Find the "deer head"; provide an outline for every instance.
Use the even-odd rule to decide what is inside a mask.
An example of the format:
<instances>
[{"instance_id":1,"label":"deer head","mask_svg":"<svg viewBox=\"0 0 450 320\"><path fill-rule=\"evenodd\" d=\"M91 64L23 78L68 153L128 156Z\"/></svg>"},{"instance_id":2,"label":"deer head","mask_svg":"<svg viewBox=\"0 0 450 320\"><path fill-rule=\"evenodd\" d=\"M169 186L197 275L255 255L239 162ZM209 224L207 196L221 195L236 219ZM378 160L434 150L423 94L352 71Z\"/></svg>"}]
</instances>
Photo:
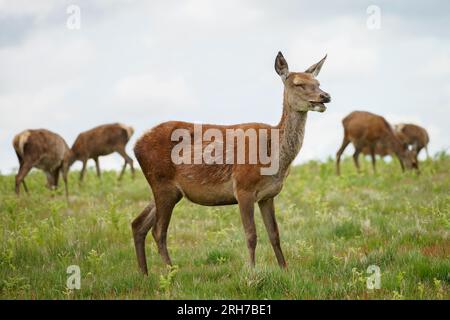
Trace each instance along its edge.
<instances>
[{"instance_id":1,"label":"deer head","mask_svg":"<svg viewBox=\"0 0 450 320\"><path fill-rule=\"evenodd\" d=\"M398 130L396 125L394 133L400 145L401 152L400 153L400 158L404 165L406 169L410 170L411 169L417 170L419 169L418 164L416 153L412 150L409 149L409 145L407 143L407 138L404 134L404 133Z\"/></svg>"},{"instance_id":2,"label":"deer head","mask_svg":"<svg viewBox=\"0 0 450 320\"><path fill-rule=\"evenodd\" d=\"M419 169L417 160L415 152L413 150L409 150L408 146L404 147L404 148L403 152L400 157L406 169L410 170L415 169L413 170L417 170Z\"/></svg>"},{"instance_id":3,"label":"deer head","mask_svg":"<svg viewBox=\"0 0 450 320\"><path fill-rule=\"evenodd\" d=\"M289 72L288 64L287 63L281 52L279 52L275 61L275 70L281 78L284 84L285 90L285 97L289 105L293 111L303 112L312 111L324 112L326 108L324 104L331 101L330 95L322 90L321 91L319 81L315 78L319 73L327 56L326 56L317 63L308 68L305 72Z\"/></svg>"}]
</instances>

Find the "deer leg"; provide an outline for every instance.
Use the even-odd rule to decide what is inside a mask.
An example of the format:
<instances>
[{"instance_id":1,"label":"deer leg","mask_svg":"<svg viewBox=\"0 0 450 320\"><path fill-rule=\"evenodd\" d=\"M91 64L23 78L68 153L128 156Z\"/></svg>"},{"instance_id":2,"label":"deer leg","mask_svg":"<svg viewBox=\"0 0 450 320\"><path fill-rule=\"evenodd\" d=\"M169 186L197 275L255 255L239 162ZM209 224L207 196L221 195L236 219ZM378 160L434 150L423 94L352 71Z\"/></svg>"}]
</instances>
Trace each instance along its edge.
<instances>
[{"instance_id":1,"label":"deer leg","mask_svg":"<svg viewBox=\"0 0 450 320\"><path fill-rule=\"evenodd\" d=\"M247 245L249 253L250 260L250 264L253 268L255 265L255 251L257 243L257 236L255 223L254 218L254 197L247 193L238 194L237 198L242 221L246 237Z\"/></svg>"},{"instance_id":2,"label":"deer leg","mask_svg":"<svg viewBox=\"0 0 450 320\"><path fill-rule=\"evenodd\" d=\"M370 150L372 163L373 171L375 175L376 173L376 161L375 150L374 146L371 146Z\"/></svg>"},{"instance_id":3,"label":"deer leg","mask_svg":"<svg viewBox=\"0 0 450 320\"><path fill-rule=\"evenodd\" d=\"M136 254L139 268L144 275L148 275L148 271L146 258L145 247L145 240L148 233L154 224L155 220L156 210L155 203L151 202L140 214L137 218L133 220L132 225L132 229L135 247Z\"/></svg>"},{"instance_id":4,"label":"deer leg","mask_svg":"<svg viewBox=\"0 0 450 320\"><path fill-rule=\"evenodd\" d=\"M22 182L22 184L26 193L28 194L29 192L27 186L25 182L25 179L23 179Z\"/></svg>"},{"instance_id":5,"label":"deer leg","mask_svg":"<svg viewBox=\"0 0 450 320\"><path fill-rule=\"evenodd\" d=\"M98 178L101 178L101 173L99 164L99 160L97 156L95 159L94 157L94 159L96 166L96 170Z\"/></svg>"},{"instance_id":6,"label":"deer leg","mask_svg":"<svg viewBox=\"0 0 450 320\"><path fill-rule=\"evenodd\" d=\"M167 232L173 210L176 204L182 197L178 189L173 188L166 188L160 189L156 192L154 192L156 209L155 220L154 225L152 229L152 234L155 241L157 245L159 254L160 254L164 262L168 265L172 265L172 264L167 248Z\"/></svg>"},{"instance_id":7,"label":"deer leg","mask_svg":"<svg viewBox=\"0 0 450 320\"><path fill-rule=\"evenodd\" d=\"M401 158L397 156L398 159L401 167L403 173L405 171L405 167L403 162Z\"/></svg>"},{"instance_id":8,"label":"deer leg","mask_svg":"<svg viewBox=\"0 0 450 320\"><path fill-rule=\"evenodd\" d=\"M87 160L83 160L82 162L83 162L81 171L80 173L79 182L82 182L84 177L86 168Z\"/></svg>"},{"instance_id":9,"label":"deer leg","mask_svg":"<svg viewBox=\"0 0 450 320\"><path fill-rule=\"evenodd\" d=\"M348 145L351 142L345 138L344 139L341 146L337 152L336 157L336 171L337 175L340 175L340 164L341 156L345 149Z\"/></svg>"},{"instance_id":10,"label":"deer leg","mask_svg":"<svg viewBox=\"0 0 450 320\"><path fill-rule=\"evenodd\" d=\"M361 151L359 151L361 150L355 147L355 151L353 155L353 157L354 163L357 169L358 174L359 173L361 172L359 162L359 155Z\"/></svg>"},{"instance_id":11,"label":"deer leg","mask_svg":"<svg viewBox=\"0 0 450 320\"><path fill-rule=\"evenodd\" d=\"M68 202L69 197L68 190L68 166L65 164L63 164L60 169L62 172L63 179L65 188L65 195Z\"/></svg>"},{"instance_id":12,"label":"deer leg","mask_svg":"<svg viewBox=\"0 0 450 320\"><path fill-rule=\"evenodd\" d=\"M278 227L275 215L274 202L273 198L268 199L260 201L258 203L263 220L270 240L272 246L276 256L279 266L286 269L287 265L280 245L280 240Z\"/></svg>"},{"instance_id":13,"label":"deer leg","mask_svg":"<svg viewBox=\"0 0 450 320\"><path fill-rule=\"evenodd\" d=\"M18 158L20 167L22 167L23 163L23 159L22 158L19 154L19 153L16 152L16 154ZM28 194L29 193L28 190L27 186L25 182L25 179L23 179L22 182L22 184L26 193Z\"/></svg>"},{"instance_id":14,"label":"deer leg","mask_svg":"<svg viewBox=\"0 0 450 320\"><path fill-rule=\"evenodd\" d=\"M54 186L54 179L53 172L45 171L46 176L47 178L47 182L46 187L50 190L52 190Z\"/></svg>"},{"instance_id":15,"label":"deer leg","mask_svg":"<svg viewBox=\"0 0 450 320\"><path fill-rule=\"evenodd\" d=\"M125 160L120 174L118 180L121 180L125 171L127 165L127 161Z\"/></svg>"},{"instance_id":16,"label":"deer leg","mask_svg":"<svg viewBox=\"0 0 450 320\"><path fill-rule=\"evenodd\" d=\"M120 175L119 178L120 181L122 178L127 164L129 164L131 169L132 174L132 178L134 179L135 173L133 163L133 161L131 157L129 157L124 148L122 148L117 151L123 158L124 158L125 162Z\"/></svg>"},{"instance_id":17,"label":"deer leg","mask_svg":"<svg viewBox=\"0 0 450 320\"><path fill-rule=\"evenodd\" d=\"M55 170L53 173L53 185L56 189L58 186L59 181L59 177L60 169L61 167L60 167L56 169Z\"/></svg>"},{"instance_id":18,"label":"deer leg","mask_svg":"<svg viewBox=\"0 0 450 320\"><path fill-rule=\"evenodd\" d=\"M28 162L23 162L20 166L19 170L15 178L15 191L18 196L20 193L20 185L24 180L25 176L28 174L32 167L32 164Z\"/></svg>"}]
</instances>

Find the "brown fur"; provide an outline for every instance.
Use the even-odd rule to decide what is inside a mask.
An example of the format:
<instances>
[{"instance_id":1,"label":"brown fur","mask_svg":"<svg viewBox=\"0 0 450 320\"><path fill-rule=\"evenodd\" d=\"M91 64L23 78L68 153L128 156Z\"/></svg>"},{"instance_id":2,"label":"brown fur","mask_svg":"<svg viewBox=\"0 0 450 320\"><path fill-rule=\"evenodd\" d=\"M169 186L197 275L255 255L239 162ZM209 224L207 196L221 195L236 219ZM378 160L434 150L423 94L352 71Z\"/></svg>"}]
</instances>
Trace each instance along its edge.
<instances>
[{"instance_id":1,"label":"brown fur","mask_svg":"<svg viewBox=\"0 0 450 320\"><path fill-rule=\"evenodd\" d=\"M145 238L150 229L158 247L159 252L165 263L171 264L166 243L167 231L173 209L177 202L184 196L194 203L213 206L217 205L238 204L247 241L251 265L255 264L255 251L257 238L254 220L254 203L258 202L271 243L280 266L285 268L286 264L281 248L278 229L274 209L273 199L281 190L290 165L301 148L306 120L307 110L325 111L324 103L331 101L329 95L321 90L315 76L322 66L324 59L309 69L307 73L289 73L287 64L280 52L276 58L275 69L283 81L285 90L284 95L282 119L276 127L260 123L250 123L227 126L213 125L203 125L203 132L210 128L219 129L225 138L226 128L241 129L268 129L275 128L280 130L280 148L279 171L274 175L260 175L261 163L249 164L173 164L170 153L177 142L170 141L173 130L182 128L187 129L193 135L193 123L173 121L160 124L143 135L137 142L134 149L135 155L152 190L154 199L133 222L132 226L138 263L141 271L147 275L147 264L145 254ZM245 146L248 156L249 144L247 140Z\"/></svg>"},{"instance_id":2,"label":"brown fur","mask_svg":"<svg viewBox=\"0 0 450 320\"><path fill-rule=\"evenodd\" d=\"M429 157L428 150L429 136L425 128L414 124L399 124L395 126L396 132L399 132L401 134L400 139L405 143L412 147L413 152L414 151L416 159L417 160L418 155L422 149L425 149L428 158Z\"/></svg>"},{"instance_id":3,"label":"brown fur","mask_svg":"<svg viewBox=\"0 0 450 320\"><path fill-rule=\"evenodd\" d=\"M72 165L74 161L78 160L82 161L83 165L80 175L80 181L82 181L84 176L87 161L92 158L96 163L97 174L100 178L101 173L98 158L112 153L117 152L124 158L125 162L119 177L120 180L124 173L127 164L130 165L133 177L134 177L134 173L133 160L128 155L125 150L126 145L134 132L134 128L118 123L108 124L99 126L79 134L71 149L71 154L70 165Z\"/></svg>"},{"instance_id":4,"label":"brown fur","mask_svg":"<svg viewBox=\"0 0 450 320\"><path fill-rule=\"evenodd\" d=\"M398 124L394 125L394 134L399 138L399 140L411 147L415 155L418 164L418 160L417 156L424 147L429 158L427 147L429 141L429 137L427 131L423 128L417 125L411 124ZM393 151L386 147L379 144L377 144L375 148L375 154L383 157L389 155L393 153ZM371 153L369 148L365 147L361 152L365 155L370 155Z\"/></svg>"},{"instance_id":5,"label":"brown fur","mask_svg":"<svg viewBox=\"0 0 450 320\"><path fill-rule=\"evenodd\" d=\"M13 140L13 146L19 161L19 170L16 176L15 187L16 194L20 194L20 184L23 184L25 191L28 192L28 189L24 180L29 171L34 167L43 170L47 176L47 186L50 188L57 188L60 171L63 175L66 191L66 195L68 195L67 178L69 147L61 136L48 130L42 129L38 129L34 130L30 129L22 132L15 136Z\"/></svg>"},{"instance_id":6,"label":"brown fur","mask_svg":"<svg viewBox=\"0 0 450 320\"><path fill-rule=\"evenodd\" d=\"M369 112L361 111L354 111L344 118L342 122L344 129L344 136L342 144L336 155L336 166L337 174L340 175L340 159L343 152L350 142L354 145L355 151L353 157L356 168L360 171L358 156L364 149L369 150L372 158L373 171L376 172L375 157L376 152L387 153L391 150L399 159L403 171L405 165L408 169L417 167L413 155L407 150L407 146L398 138L391 126L383 117Z\"/></svg>"}]
</instances>

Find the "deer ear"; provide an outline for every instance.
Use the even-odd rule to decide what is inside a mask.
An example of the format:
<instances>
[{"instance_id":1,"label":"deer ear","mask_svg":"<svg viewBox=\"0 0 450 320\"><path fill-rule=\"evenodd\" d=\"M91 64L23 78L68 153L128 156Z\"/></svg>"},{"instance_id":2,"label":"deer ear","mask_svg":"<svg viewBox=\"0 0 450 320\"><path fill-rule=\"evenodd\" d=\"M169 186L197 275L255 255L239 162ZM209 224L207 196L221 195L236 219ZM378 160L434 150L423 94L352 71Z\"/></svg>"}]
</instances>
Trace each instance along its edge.
<instances>
[{"instance_id":1,"label":"deer ear","mask_svg":"<svg viewBox=\"0 0 450 320\"><path fill-rule=\"evenodd\" d=\"M305 72L306 73L310 73L314 75L316 77L319 73L321 69L323 64L325 61L327 57L327 55L325 55L325 57L317 63L308 68Z\"/></svg>"},{"instance_id":2,"label":"deer ear","mask_svg":"<svg viewBox=\"0 0 450 320\"><path fill-rule=\"evenodd\" d=\"M286 61L281 52L278 52L278 53L275 60L275 69L277 73L281 78L283 81L283 83L286 79L289 73L289 70L288 65Z\"/></svg>"}]
</instances>

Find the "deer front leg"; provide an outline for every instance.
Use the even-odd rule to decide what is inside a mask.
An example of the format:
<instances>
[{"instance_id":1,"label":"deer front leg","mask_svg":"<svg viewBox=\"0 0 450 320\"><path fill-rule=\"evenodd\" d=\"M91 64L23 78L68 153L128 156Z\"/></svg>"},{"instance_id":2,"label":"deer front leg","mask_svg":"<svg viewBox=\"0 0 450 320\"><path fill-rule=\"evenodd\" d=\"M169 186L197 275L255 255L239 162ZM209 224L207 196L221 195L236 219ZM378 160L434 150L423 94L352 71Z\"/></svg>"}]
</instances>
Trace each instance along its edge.
<instances>
[{"instance_id":1,"label":"deer front leg","mask_svg":"<svg viewBox=\"0 0 450 320\"><path fill-rule=\"evenodd\" d=\"M376 159L375 150L375 146L371 146L370 150L372 163L373 171L374 174L376 174Z\"/></svg>"},{"instance_id":2,"label":"deer front leg","mask_svg":"<svg viewBox=\"0 0 450 320\"><path fill-rule=\"evenodd\" d=\"M272 246L276 256L278 263L281 268L288 268L281 248L280 241L279 232L275 215L274 202L274 198L269 199L260 201L258 203L265 226Z\"/></svg>"},{"instance_id":3,"label":"deer front leg","mask_svg":"<svg viewBox=\"0 0 450 320\"><path fill-rule=\"evenodd\" d=\"M117 150L117 152L124 158L124 162L125 161L121 172L119 178L119 180L121 180L125 171L127 164L129 164L131 169L132 175L133 180L135 176L135 174L133 165L133 161L131 157L129 157L124 148Z\"/></svg>"},{"instance_id":4,"label":"deer front leg","mask_svg":"<svg viewBox=\"0 0 450 320\"><path fill-rule=\"evenodd\" d=\"M167 248L167 232L173 210L176 204L182 197L182 196L178 189L170 186L165 186L152 191L154 191L155 202L156 208L155 220L154 225L152 229L152 234L157 245L159 254L160 254L164 262L168 265L172 265L172 264Z\"/></svg>"},{"instance_id":5,"label":"deer front leg","mask_svg":"<svg viewBox=\"0 0 450 320\"><path fill-rule=\"evenodd\" d=\"M359 162L359 155L361 151L361 150L356 148L356 145L355 147L355 151L353 155L353 157L354 163L357 169L358 174L359 173L361 172Z\"/></svg>"},{"instance_id":6,"label":"deer front leg","mask_svg":"<svg viewBox=\"0 0 450 320\"><path fill-rule=\"evenodd\" d=\"M101 173L99 164L99 160L97 156L95 159L94 157L94 159L96 166L96 170L98 178L101 178Z\"/></svg>"},{"instance_id":7,"label":"deer front leg","mask_svg":"<svg viewBox=\"0 0 450 320\"><path fill-rule=\"evenodd\" d=\"M151 202L132 223L132 229L135 247L138 264L141 271L144 275L148 275L147 263L146 259L145 246L145 240L147 235L149 231L153 226L155 221L156 209L154 202Z\"/></svg>"},{"instance_id":8,"label":"deer front leg","mask_svg":"<svg viewBox=\"0 0 450 320\"><path fill-rule=\"evenodd\" d=\"M87 160L83 160L82 168L80 173L79 182L82 182L83 180L86 168L86 166Z\"/></svg>"},{"instance_id":9,"label":"deer front leg","mask_svg":"<svg viewBox=\"0 0 450 320\"><path fill-rule=\"evenodd\" d=\"M253 268L255 265L255 251L257 243L257 236L254 218L254 204L255 200L253 195L245 192L237 195L241 218L243 225L246 237L247 245L249 253L250 260L250 264Z\"/></svg>"}]
</instances>

